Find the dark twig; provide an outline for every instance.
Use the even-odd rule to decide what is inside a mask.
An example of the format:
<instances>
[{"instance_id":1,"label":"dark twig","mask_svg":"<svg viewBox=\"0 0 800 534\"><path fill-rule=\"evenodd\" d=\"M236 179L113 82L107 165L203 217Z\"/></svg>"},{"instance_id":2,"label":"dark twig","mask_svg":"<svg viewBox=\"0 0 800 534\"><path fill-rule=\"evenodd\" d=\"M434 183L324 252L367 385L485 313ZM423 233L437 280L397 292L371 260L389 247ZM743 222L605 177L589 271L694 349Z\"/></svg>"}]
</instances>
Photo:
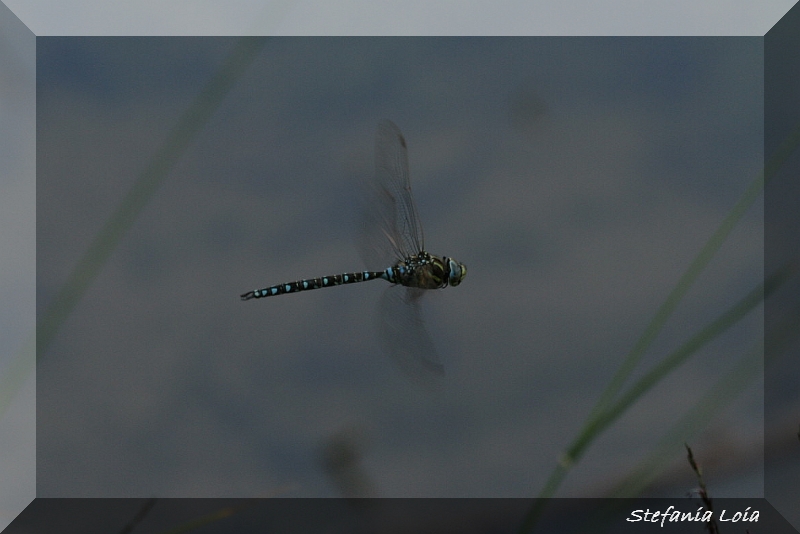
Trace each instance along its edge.
<instances>
[{"instance_id":1,"label":"dark twig","mask_svg":"<svg viewBox=\"0 0 800 534\"><path fill-rule=\"evenodd\" d=\"M691 448L685 443L689 463L693 470L697 475L699 487L696 491L708 511L712 512L710 521L708 523L708 531L712 534L719 534L718 527L713 515L713 511L712 500L709 495L702 477L702 470L695 460Z\"/></svg>"}]
</instances>

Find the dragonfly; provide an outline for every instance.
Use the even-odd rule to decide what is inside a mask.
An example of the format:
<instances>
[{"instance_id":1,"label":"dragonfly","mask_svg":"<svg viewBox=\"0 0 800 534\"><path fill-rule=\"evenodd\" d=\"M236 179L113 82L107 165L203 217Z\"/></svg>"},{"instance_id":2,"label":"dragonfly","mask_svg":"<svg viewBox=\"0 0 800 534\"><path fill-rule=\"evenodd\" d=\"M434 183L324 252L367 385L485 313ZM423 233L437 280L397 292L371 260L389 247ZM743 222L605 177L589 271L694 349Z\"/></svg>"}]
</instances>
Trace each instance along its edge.
<instances>
[{"instance_id":1,"label":"dragonfly","mask_svg":"<svg viewBox=\"0 0 800 534\"><path fill-rule=\"evenodd\" d=\"M407 143L399 128L389 119L379 121L375 143L375 177L363 185L364 234L360 242L361 255L369 270L325 276L288 282L250 291L241 295L241 300L257 299L310 290L382 279L392 284L384 293L380 301L377 313L382 340L388 350L405 369L413 374L428 371L443 375L443 367L439 361L434 345L422 319L419 301L428 290L459 286L467 274L467 266L451 257L432 255L425 250L422 225L411 192Z\"/></svg>"}]
</instances>

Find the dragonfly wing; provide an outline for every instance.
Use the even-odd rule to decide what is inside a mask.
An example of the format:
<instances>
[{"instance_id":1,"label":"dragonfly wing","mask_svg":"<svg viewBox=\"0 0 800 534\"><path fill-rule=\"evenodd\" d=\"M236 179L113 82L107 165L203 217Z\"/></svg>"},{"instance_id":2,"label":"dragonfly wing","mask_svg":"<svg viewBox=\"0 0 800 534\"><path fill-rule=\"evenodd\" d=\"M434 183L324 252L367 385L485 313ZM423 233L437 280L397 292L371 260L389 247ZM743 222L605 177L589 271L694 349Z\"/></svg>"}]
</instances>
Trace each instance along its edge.
<instances>
[{"instance_id":1,"label":"dragonfly wing","mask_svg":"<svg viewBox=\"0 0 800 534\"><path fill-rule=\"evenodd\" d=\"M378 316L381 340L385 348L405 373L414 379L427 381L444 376L444 369L438 357L435 347L422 319L419 301L425 290L398 286L393 286L385 290L380 300Z\"/></svg>"},{"instance_id":2,"label":"dragonfly wing","mask_svg":"<svg viewBox=\"0 0 800 534\"><path fill-rule=\"evenodd\" d=\"M374 271L381 271L395 264L398 260L403 259L402 240L395 221L395 202L388 191L377 184L373 176L368 179L363 179L360 189L360 206L361 226L358 243L362 259L367 269Z\"/></svg>"},{"instance_id":3,"label":"dragonfly wing","mask_svg":"<svg viewBox=\"0 0 800 534\"><path fill-rule=\"evenodd\" d=\"M382 216L383 230L387 237L395 242L395 246L401 254L400 260L418 253L424 249L423 231L412 196L409 172L408 152L405 138L394 123L385 119L379 122L376 135L375 150L376 165L375 182L376 192L384 198L378 203L385 211Z\"/></svg>"}]
</instances>

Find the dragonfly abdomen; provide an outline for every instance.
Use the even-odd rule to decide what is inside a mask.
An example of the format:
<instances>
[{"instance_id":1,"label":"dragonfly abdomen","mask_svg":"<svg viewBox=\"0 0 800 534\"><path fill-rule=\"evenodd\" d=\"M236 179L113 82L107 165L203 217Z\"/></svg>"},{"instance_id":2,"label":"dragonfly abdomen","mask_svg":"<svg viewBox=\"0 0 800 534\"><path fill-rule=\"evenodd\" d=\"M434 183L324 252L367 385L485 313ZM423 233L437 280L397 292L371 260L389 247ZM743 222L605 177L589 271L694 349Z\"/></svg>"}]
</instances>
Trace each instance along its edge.
<instances>
[{"instance_id":1,"label":"dragonfly abdomen","mask_svg":"<svg viewBox=\"0 0 800 534\"><path fill-rule=\"evenodd\" d=\"M346 273L302 280L276 285L261 289L251 291L241 295L241 300L249 300L255 298L261 298L296 292L361 282L369 281L380 278L386 279L386 272L363 271L359 272Z\"/></svg>"}]
</instances>

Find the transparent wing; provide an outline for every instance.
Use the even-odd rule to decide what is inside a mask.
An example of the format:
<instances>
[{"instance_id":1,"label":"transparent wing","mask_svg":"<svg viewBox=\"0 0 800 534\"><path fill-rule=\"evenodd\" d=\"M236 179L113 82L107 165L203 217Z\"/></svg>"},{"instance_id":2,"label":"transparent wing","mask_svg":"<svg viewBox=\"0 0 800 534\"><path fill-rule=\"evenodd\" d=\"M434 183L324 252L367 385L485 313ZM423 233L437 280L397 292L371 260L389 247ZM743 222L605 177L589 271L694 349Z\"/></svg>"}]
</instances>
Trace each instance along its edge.
<instances>
[{"instance_id":1,"label":"transparent wing","mask_svg":"<svg viewBox=\"0 0 800 534\"><path fill-rule=\"evenodd\" d=\"M393 358L401 369L412 379L431 383L444 376L444 369L438 357L435 347L422 319L419 303L419 299L426 290L397 286L385 289L379 303L378 318L381 338L386 350Z\"/></svg>"},{"instance_id":2,"label":"transparent wing","mask_svg":"<svg viewBox=\"0 0 800 534\"><path fill-rule=\"evenodd\" d=\"M369 269L384 269L397 261L416 254L424 249L424 241L423 232L412 196L409 174L408 156L406 142L398 127L389 120L381 120L378 125L375 144L375 159L376 163L374 180L362 185L365 220L364 224L365 236L362 245L362 255Z\"/></svg>"},{"instance_id":3,"label":"transparent wing","mask_svg":"<svg viewBox=\"0 0 800 534\"><path fill-rule=\"evenodd\" d=\"M359 246L362 259L367 269L375 271L381 271L395 264L398 260L403 259L403 252L397 244L400 239L392 216L395 210L393 197L386 190L377 186L373 176L363 177L361 186L359 190L361 203L360 212L362 227L359 233Z\"/></svg>"},{"instance_id":4,"label":"transparent wing","mask_svg":"<svg viewBox=\"0 0 800 534\"><path fill-rule=\"evenodd\" d=\"M397 126L389 120L381 120L378 125L375 143L375 175L362 183L362 213L364 217L360 247L364 262L369 270L382 270L424 250L423 232L412 197L406 141ZM379 302L377 316L380 338L385 350L409 378L429 386L438 386L438 381L444 374L444 369L439 360L435 347L422 319L419 301L425 290L400 286L393 286L385 290Z\"/></svg>"}]
</instances>

